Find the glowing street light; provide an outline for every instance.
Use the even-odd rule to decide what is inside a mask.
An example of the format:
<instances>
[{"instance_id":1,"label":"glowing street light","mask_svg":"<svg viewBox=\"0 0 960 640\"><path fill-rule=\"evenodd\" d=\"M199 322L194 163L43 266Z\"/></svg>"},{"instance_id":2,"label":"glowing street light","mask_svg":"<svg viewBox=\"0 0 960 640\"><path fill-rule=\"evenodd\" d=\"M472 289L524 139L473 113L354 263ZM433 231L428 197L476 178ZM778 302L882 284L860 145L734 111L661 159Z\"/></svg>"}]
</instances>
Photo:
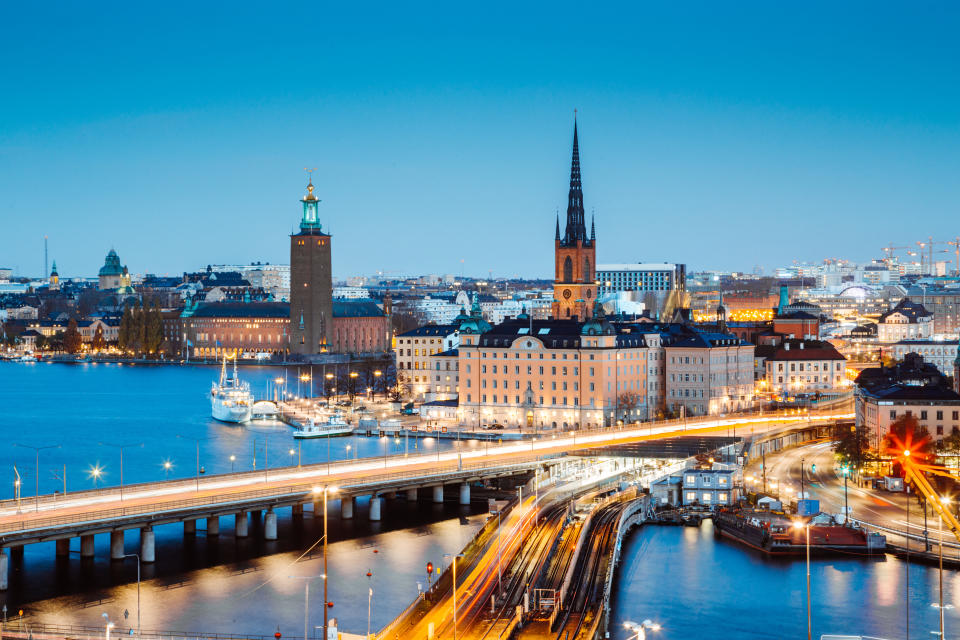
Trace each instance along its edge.
<instances>
[{"instance_id":1,"label":"glowing street light","mask_svg":"<svg viewBox=\"0 0 960 640\"><path fill-rule=\"evenodd\" d=\"M95 489L98 487L98 482L101 477L105 472L103 468L98 461L96 464L91 466L88 471L88 477L94 481Z\"/></svg>"},{"instance_id":2,"label":"glowing street light","mask_svg":"<svg viewBox=\"0 0 960 640\"><path fill-rule=\"evenodd\" d=\"M806 566L807 614L808 640L812 640L811 611L811 592L810 569L810 531L809 524L799 520L795 520L793 524L794 529L804 529L806 537Z\"/></svg>"},{"instance_id":3,"label":"glowing street light","mask_svg":"<svg viewBox=\"0 0 960 640\"><path fill-rule=\"evenodd\" d=\"M324 602L323 640L326 640L328 629L328 596L327 577L328 573L327 562L328 531L327 524L327 499L329 494L336 493L338 489L333 486L325 486L321 487L314 487L312 491L315 495L322 494L323 500L323 568Z\"/></svg>"}]
</instances>

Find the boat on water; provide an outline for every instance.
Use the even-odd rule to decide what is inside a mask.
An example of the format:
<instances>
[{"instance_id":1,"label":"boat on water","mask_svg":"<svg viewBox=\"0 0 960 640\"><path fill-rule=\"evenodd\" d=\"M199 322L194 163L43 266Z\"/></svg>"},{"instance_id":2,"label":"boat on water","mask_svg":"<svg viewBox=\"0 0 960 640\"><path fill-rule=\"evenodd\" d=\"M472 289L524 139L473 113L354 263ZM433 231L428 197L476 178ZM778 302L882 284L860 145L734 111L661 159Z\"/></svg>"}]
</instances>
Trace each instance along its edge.
<instances>
[{"instance_id":1,"label":"boat on water","mask_svg":"<svg viewBox=\"0 0 960 640\"><path fill-rule=\"evenodd\" d=\"M806 526L794 527L795 520L785 514L761 509L743 508L732 508L718 510L713 516L714 533L718 537L727 537L770 555L800 555L806 552L806 528L809 528L810 554L850 553L859 554L883 554L886 548L886 536L859 528L840 524L829 514L820 513L811 517L797 519Z\"/></svg>"},{"instance_id":2,"label":"boat on water","mask_svg":"<svg viewBox=\"0 0 960 640\"><path fill-rule=\"evenodd\" d=\"M38 361L37 357L32 354L27 353L23 355L16 359L17 362L28 363L33 363Z\"/></svg>"},{"instance_id":3,"label":"boat on water","mask_svg":"<svg viewBox=\"0 0 960 640\"><path fill-rule=\"evenodd\" d=\"M214 419L229 423L244 423L251 420L254 401L249 384L238 379L236 357L234 359L232 372L227 367L227 356L224 356L219 381L213 383L211 391L211 414Z\"/></svg>"},{"instance_id":4,"label":"boat on water","mask_svg":"<svg viewBox=\"0 0 960 640\"><path fill-rule=\"evenodd\" d=\"M293 437L299 439L340 436L349 435L354 432L354 427L345 420L340 412L335 412L323 420L319 422L311 418L305 425L293 432Z\"/></svg>"},{"instance_id":5,"label":"boat on water","mask_svg":"<svg viewBox=\"0 0 960 640\"><path fill-rule=\"evenodd\" d=\"M275 402L268 400L261 400L254 403L252 407L252 415L253 419L266 419L270 420L275 418L279 413L279 410Z\"/></svg>"}]
</instances>

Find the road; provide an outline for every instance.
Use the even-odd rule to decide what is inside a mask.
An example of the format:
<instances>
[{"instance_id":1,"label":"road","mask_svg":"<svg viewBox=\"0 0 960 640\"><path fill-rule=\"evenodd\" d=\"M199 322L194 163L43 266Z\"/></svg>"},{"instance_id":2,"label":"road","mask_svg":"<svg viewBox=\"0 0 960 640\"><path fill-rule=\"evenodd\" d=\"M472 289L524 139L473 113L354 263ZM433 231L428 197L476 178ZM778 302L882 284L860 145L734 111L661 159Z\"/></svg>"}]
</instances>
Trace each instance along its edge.
<instances>
[{"instance_id":1,"label":"road","mask_svg":"<svg viewBox=\"0 0 960 640\"><path fill-rule=\"evenodd\" d=\"M790 449L780 453L766 456L767 491L776 494L778 489L783 500L795 499L801 489L800 472L802 460L804 470L804 491L809 498L820 500L820 511L835 514L842 513L845 502L849 506L851 518L898 531L907 531L922 537L926 531L931 543L935 544L938 539L938 519L932 510L928 510L925 528L924 508L915 495L898 492L876 491L858 486L852 479L848 480L845 495L844 484L829 441L822 441ZM762 489L760 461L754 461L745 472L745 477L753 476L757 481L754 486ZM944 541L952 546L954 542L947 533ZM902 543L902 538L898 537L893 542ZM811 470L813 464L817 469Z\"/></svg>"},{"instance_id":2,"label":"road","mask_svg":"<svg viewBox=\"0 0 960 640\"><path fill-rule=\"evenodd\" d=\"M252 491L265 492L298 486L309 492L311 486L337 486L369 481L371 477L414 478L432 474L443 468L457 468L461 466L496 466L539 456L555 455L578 450L678 436L724 432L733 427L757 433L779 428L797 421L797 417L769 416L729 419L710 418L677 423L646 424L587 432L563 432L527 441L517 442L464 444L458 449L432 454L403 455L298 467L292 466L261 472L249 472L209 476L195 480L175 480L68 494L64 496L41 496L36 507L29 498L19 505L14 499L0 503L0 532L39 528L54 520L88 518L101 521L103 514L136 508L137 512L175 510L187 501L201 504L205 498L215 502L239 500ZM849 414L826 414L816 419L835 419Z\"/></svg>"}]
</instances>

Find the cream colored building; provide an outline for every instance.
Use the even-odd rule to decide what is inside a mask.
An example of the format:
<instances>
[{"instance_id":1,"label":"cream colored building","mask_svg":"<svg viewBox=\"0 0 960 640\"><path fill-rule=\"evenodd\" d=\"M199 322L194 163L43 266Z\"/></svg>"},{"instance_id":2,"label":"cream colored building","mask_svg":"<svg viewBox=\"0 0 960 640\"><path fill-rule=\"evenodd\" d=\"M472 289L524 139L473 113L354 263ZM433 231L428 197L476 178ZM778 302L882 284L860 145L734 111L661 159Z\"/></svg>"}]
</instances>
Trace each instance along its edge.
<instances>
[{"instance_id":1,"label":"cream colored building","mask_svg":"<svg viewBox=\"0 0 960 640\"><path fill-rule=\"evenodd\" d=\"M394 349L398 378L402 380L405 391L419 401L427 400L432 388L432 370L435 365L431 356L456 348L459 342L459 332L456 324L446 324L444 325L428 325L397 335Z\"/></svg>"},{"instance_id":2,"label":"cream colored building","mask_svg":"<svg viewBox=\"0 0 960 640\"><path fill-rule=\"evenodd\" d=\"M664 338L665 362L666 407L673 412L693 416L711 415L750 409L753 405L754 377L754 346L730 334L693 332L676 335L669 335Z\"/></svg>"},{"instance_id":3,"label":"cream colored building","mask_svg":"<svg viewBox=\"0 0 960 640\"><path fill-rule=\"evenodd\" d=\"M841 354L828 342L788 339L781 344L770 348L764 363L765 368L764 389L782 396L787 396L799 393L837 392L849 389L849 381L846 376L846 358Z\"/></svg>"}]
</instances>

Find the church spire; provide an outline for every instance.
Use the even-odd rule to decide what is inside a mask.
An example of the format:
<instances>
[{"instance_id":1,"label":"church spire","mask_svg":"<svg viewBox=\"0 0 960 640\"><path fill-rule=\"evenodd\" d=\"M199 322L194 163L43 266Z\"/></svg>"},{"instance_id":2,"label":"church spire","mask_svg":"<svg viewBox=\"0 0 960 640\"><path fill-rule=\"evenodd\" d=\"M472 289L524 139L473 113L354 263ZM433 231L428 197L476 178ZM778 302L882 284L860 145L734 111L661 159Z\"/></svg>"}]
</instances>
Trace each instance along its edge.
<instances>
[{"instance_id":1,"label":"church spire","mask_svg":"<svg viewBox=\"0 0 960 640\"><path fill-rule=\"evenodd\" d=\"M559 214L557 211L556 218L556 225L555 240L559 242L561 238L560 234L559 219Z\"/></svg>"},{"instance_id":2,"label":"church spire","mask_svg":"<svg viewBox=\"0 0 960 640\"><path fill-rule=\"evenodd\" d=\"M591 228L591 232L590 237L591 243L595 242L596 237L595 232L595 213L592 213Z\"/></svg>"},{"instance_id":3,"label":"church spire","mask_svg":"<svg viewBox=\"0 0 960 640\"><path fill-rule=\"evenodd\" d=\"M570 183L564 244L571 245L587 240L586 236L580 164L578 144L578 129L575 117Z\"/></svg>"}]
</instances>

